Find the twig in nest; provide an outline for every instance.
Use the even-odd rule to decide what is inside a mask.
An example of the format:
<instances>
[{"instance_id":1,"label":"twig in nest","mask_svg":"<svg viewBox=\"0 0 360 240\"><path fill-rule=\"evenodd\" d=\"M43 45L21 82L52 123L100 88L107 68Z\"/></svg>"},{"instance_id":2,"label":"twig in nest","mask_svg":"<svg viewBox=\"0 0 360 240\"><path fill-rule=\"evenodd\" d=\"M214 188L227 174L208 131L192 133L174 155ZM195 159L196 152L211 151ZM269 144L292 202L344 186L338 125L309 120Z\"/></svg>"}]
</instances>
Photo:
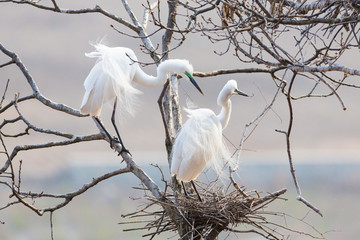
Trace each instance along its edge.
<instances>
[{"instance_id":1,"label":"twig in nest","mask_svg":"<svg viewBox=\"0 0 360 240\"><path fill-rule=\"evenodd\" d=\"M158 205L173 209L177 214L178 221L185 221L187 225L187 230L186 235L191 236L195 239L200 236L204 238L208 237L212 234L215 235L226 229L232 229L229 227L241 224L248 224L265 234L269 234L264 232L265 227L258 227L264 224L264 217L260 217L262 210L265 206L285 193L286 188L260 198L254 191L246 193L237 189L227 194L223 193L222 188L217 191L212 193L208 192L203 194L203 201L201 202L196 199L180 197L175 200L173 195L168 194L166 198L171 201L164 202L158 199L152 197L148 197L152 204L154 203ZM143 210L139 210L136 214L131 214L131 218L139 217L143 220L145 215L154 219L148 222L143 226L136 228L132 227L123 231L143 230L147 230L152 232L142 235L152 238L164 232L173 231L177 229L177 223L174 223L170 217L163 211L152 211L146 206ZM263 220L257 223L255 220L249 221L250 218L259 219ZM134 223L134 221L121 223L121 224ZM136 223L145 223L142 221Z\"/></svg>"}]
</instances>

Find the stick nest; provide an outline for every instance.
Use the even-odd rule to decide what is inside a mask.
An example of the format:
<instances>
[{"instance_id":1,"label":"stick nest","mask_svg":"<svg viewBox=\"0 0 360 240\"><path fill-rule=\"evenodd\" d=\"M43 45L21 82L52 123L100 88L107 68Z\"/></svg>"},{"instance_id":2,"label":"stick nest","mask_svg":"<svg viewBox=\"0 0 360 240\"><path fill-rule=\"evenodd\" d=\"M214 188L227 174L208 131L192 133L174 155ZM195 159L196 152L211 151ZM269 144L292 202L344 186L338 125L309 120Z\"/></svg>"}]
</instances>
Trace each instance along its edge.
<instances>
[{"instance_id":1,"label":"stick nest","mask_svg":"<svg viewBox=\"0 0 360 240\"><path fill-rule=\"evenodd\" d=\"M273 194L261 197L254 190L251 194L237 191L234 191L228 194L224 194L220 192L210 194L202 195L203 202L201 202L195 198L189 198L183 197L179 198L177 208L183 210L189 222L194 222L196 227L202 228L201 226L205 227L222 225L221 226L235 225L246 221L247 215L255 213L258 210L262 208L267 204L287 191L285 189Z\"/></svg>"},{"instance_id":2,"label":"stick nest","mask_svg":"<svg viewBox=\"0 0 360 240\"><path fill-rule=\"evenodd\" d=\"M151 232L143 235L143 237L147 237L154 238L156 235L171 231L178 231L182 228L182 238L187 239L199 239L203 238L210 239L214 239L218 234L224 230L231 231L237 231L232 228L240 224L248 224L256 228L250 231L265 236L273 235L269 229L262 227L259 221L264 222L265 218L260 215L265 206L286 192L286 188L262 197L255 191L245 192L237 186L235 190L226 194L220 189L214 192L201 192L202 202L196 197L185 197L181 195L168 194L161 200L150 197L146 197L151 201L144 208L133 213L122 216L127 217L141 219L141 221L135 221L123 222L120 224L132 224L137 223L146 224L141 227L125 229L124 231L143 230L147 230ZM274 236L272 239L279 239ZM157 207L162 206L161 210Z\"/></svg>"}]
</instances>

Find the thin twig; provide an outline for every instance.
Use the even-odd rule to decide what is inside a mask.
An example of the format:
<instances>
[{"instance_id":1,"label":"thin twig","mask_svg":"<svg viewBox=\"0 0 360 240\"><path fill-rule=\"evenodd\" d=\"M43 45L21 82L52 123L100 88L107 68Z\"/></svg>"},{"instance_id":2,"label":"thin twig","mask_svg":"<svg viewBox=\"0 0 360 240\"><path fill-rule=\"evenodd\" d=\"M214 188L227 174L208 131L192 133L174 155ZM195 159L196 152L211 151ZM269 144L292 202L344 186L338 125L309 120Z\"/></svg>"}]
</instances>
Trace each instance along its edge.
<instances>
[{"instance_id":1,"label":"thin twig","mask_svg":"<svg viewBox=\"0 0 360 240\"><path fill-rule=\"evenodd\" d=\"M291 92L293 85L295 79L297 74L298 73L294 72L291 80L289 86L287 93L287 99L289 110L289 120L288 129L287 131L277 130L275 131L285 134L286 138L286 142L288 158L289 162L290 170L292 176L297 192L297 200L301 201L302 202L321 216L323 216L319 209L315 207L306 200L301 196L301 190L299 185L297 179L295 172L295 169L293 165L290 142L290 136L293 124L294 118L293 113L293 109L291 101Z\"/></svg>"},{"instance_id":2,"label":"thin twig","mask_svg":"<svg viewBox=\"0 0 360 240\"><path fill-rule=\"evenodd\" d=\"M0 110L2 107L3 101L5 100L5 96L8 89L9 84L10 80L11 79L8 79L4 90L3 95L0 102Z\"/></svg>"},{"instance_id":3,"label":"thin twig","mask_svg":"<svg viewBox=\"0 0 360 240\"><path fill-rule=\"evenodd\" d=\"M53 225L53 213L55 212L51 211L50 214L50 224L51 236L51 240L54 240L54 236Z\"/></svg>"}]
</instances>

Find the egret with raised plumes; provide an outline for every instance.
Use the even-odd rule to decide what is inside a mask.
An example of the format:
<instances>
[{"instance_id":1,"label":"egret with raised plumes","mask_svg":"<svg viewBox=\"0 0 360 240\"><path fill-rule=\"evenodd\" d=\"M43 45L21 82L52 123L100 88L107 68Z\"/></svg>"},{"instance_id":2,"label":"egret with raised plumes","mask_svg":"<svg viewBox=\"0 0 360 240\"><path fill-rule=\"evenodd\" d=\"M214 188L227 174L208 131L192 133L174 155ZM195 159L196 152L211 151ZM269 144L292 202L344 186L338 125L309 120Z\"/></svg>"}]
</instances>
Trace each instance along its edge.
<instances>
[{"instance_id":1,"label":"egret with raised plumes","mask_svg":"<svg viewBox=\"0 0 360 240\"><path fill-rule=\"evenodd\" d=\"M163 85L166 82L168 73L175 73L185 78L189 78L190 82L203 94L200 88L192 76L193 72L193 68L188 60L174 59L166 60L159 64L156 77L146 74L139 66L137 57L131 49L122 47L110 47L99 43L94 45L95 51L85 55L89 57L97 58L97 62L91 70L84 82L85 92L80 109L82 114L89 114L93 116L103 129L111 141L113 140L107 132L99 119L102 107L105 103L114 100L113 113L111 119L113 125L116 131L118 139L122 147L122 151L128 151L125 147L119 133L115 123L115 112L117 104L120 108L121 114L129 113L133 113L136 96L142 92L132 86L133 81L144 86L155 87Z\"/></svg>"},{"instance_id":2,"label":"egret with raised plumes","mask_svg":"<svg viewBox=\"0 0 360 240\"><path fill-rule=\"evenodd\" d=\"M183 182L191 182L201 202L200 196L196 189L193 181L198 177L206 166L211 163L212 166L217 174L220 174L222 168L221 164L223 159L228 160L229 156L228 151L223 142L222 131L228 124L231 115L232 105L230 97L234 95L249 96L237 89L237 82L234 80L229 80L222 89L218 95L217 102L221 109L220 113L216 115L212 110L206 108L194 109L185 109L188 114L188 119L178 133L172 149L171 174L174 175ZM183 184L185 194L187 194L185 188Z\"/></svg>"}]
</instances>

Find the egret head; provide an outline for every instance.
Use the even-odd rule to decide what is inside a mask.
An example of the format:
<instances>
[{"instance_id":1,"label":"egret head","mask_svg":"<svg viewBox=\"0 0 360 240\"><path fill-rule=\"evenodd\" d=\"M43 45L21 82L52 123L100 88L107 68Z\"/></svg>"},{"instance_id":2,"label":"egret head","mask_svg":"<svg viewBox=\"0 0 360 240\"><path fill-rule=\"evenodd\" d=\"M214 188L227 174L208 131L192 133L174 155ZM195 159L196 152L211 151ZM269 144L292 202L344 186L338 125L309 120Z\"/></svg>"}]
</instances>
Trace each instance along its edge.
<instances>
[{"instance_id":1,"label":"egret head","mask_svg":"<svg viewBox=\"0 0 360 240\"><path fill-rule=\"evenodd\" d=\"M165 72L174 72L186 79L188 78L190 81L197 89L202 95L204 95L202 91L197 83L193 77L193 67L189 62L188 60L180 59L170 59L161 63L159 66L160 69L164 69Z\"/></svg>"},{"instance_id":2,"label":"egret head","mask_svg":"<svg viewBox=\"0 0 360 240\"><path fill-rule=\"evenodd\" d=\"M227 90L231 96L234 95L239 95L248 97L250 96L245 93L239 90L238 90L237 86L237 82L234 80L229 80L225 85L223 89L227 89Z\"/></svg>"},{"instance_id":3,"label":"egret head","mask_svg":"<svg viewBox=\"0 0 360 240\"><path fill-rule=\"evenodd\" d=\"M249 97L247 94L237 89L237 82L234 80L229 80L225 85L222 90L221 90L217 100L219 105L223 105L231 96L235 95L239 95Z\"/></svg>"}]
</instances>

